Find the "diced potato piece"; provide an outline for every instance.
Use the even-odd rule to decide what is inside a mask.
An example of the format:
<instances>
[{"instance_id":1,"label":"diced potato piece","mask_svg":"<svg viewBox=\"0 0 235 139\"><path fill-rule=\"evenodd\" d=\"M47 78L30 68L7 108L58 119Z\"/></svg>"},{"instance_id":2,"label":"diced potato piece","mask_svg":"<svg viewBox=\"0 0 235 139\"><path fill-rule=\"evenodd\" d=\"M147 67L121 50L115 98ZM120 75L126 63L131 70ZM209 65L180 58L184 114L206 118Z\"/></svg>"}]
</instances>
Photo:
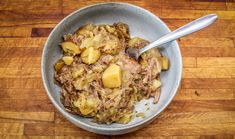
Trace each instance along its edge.
<instances>
[{"instance_id":1,"label":"diced potato piece","mask_svg":"<svg viewBox=\"0 0 235 139\"><path fill-rule=\"evenodd\" d=\"M142 59L140 61L141 66L146 67L148 66L148 62L146 60Z\"/></svg>"},{"instance_id":2,"label":"diced potato piece","mask_svg":"<svg viewBox=\"0 0 235 139\"><path fill-rule=\"evenodd\" d=\"M117 65L115 64L111 64L104 72L102 76L102 81L104 85L104 87L111 88L120 87L121 85L121 79L122 81L121 76L122 78L121 72L121 68Z\"/></svg>"},{"instance_id":3,"label":"diced potato piece","mask_svg":"<svg viewBox=\"0 0 235 139\"><path fill-rule=\"evenodd\" d=\"M61 70L64 65L64 64L63 60L59 60L54 66L55 70L58 72Z\"/></svg>"},{"instance_id":4,"label":"diced potato piece","mask_svg":"<svg viewBox=\"0 0 235 139\"><path fill-rule=\"evenodd\" d=\"M168 70L169 68L169 59L166 57L164 56L161 58L162 62L162 70Z\"/></svg>"},{"instance_id":5,"label":"diced potato piece","mask_svg":"<svg viewBox=\"0 0 235 139\"><path fill-rule=\"evenodd\" d=\"M115 32L115 28L108 25L105 26L105 27L108 32L110 33L114 33Z\"/></svg>"},{"instance_id":6,"label":"diced potato piece","mask_svg":"<svg viewBox=\"0 0 235 139\"><path fill-rule=\"evenodd\" d=\"M99 59L101 54L100 51L95 49L96 48L90 47L88 48L82 52L81 57L82 61L87 64L89 64L89 65L94 63Z\"/></svg>"},{"instance_id":7,"label":"diced potato piece","mask_svg":"<svg viewBox=\"0 0 235 139\"><path fill-rule=\"evenodd\" d=\"M80 76L84 73L84 68L83 67L79 67L79 68L72 72L73 79L74 78L76 78Z\"/></svg>"},{"instance_id":8,"label":"diced potato piece","mask_svg":"<svg viewBox=\"0 0 235 139\"><path fill-rule=\"evenodd\" d=\"M104 52L108 54L117 54L115 53L119 52L119 48L121 47L119 40L117 37L113 36L112 38L111 36L111 39L107 41L103 49Z\"/></svg>"},{"instance_id":9,"label":"diced potato piece","mask_svg":"<svg viewBox=\"0 0 235 139\"><path fill-rule=\"evenodd\" d=\"M151 86L153 90L154 90L158 89L161 85L161 82L159 80L155 79L154 79L152 83L152 86Z\"/></svg>"},{"instance_id":10,"label":"diced potato piece","mask_svg":"<svg viewBox=\"0 0 235 139\"><path fill-rule=\"evenodd\" d=\"M75 44L71 42L65 42L61 43L61 45L63 49L64 52L68 52L74 54L79 54L81 52L78 46Z\"/></svg>"},{"instance_id":11,"label":"diced potato piece","mask_svg":"<svg viewBox=\"0 0 235 139\"><path fill-rule=\"evenodd\" d=\"M98 110L96 109L97 107L97 102L94 97L88 96L81 94L80 96L79 94L79 99L73 102L74 106L78 108L79 108L80 111L82 115L88 115L92 113L92 112Z\"/></svg>"},{"instance_id":12,"label":"diced potato piece","mask_svg":"<svg viewBox=\"0 0 235 139\"><path fill-rule=\"evenodd\" d=\"M86 25L85 25L79 28L76 33L79 35L86 35L91 33L89 32L95 28L96 27L92 24L88 24Z\"/></svg>"},{"instance_id":13,"label":"diced potato piece","mask_svg":"<svg viewBox=\"0 0 235 139\"><path fill-rule=\"evenodd\" d=\"M82 49L86 48L93 47L95 44L93 40L93 38L87 38L83 40L80 47Z\"/></svg>"},{"instance_id":14,"label":"diced potato piece","mask_svg":"<svg viewBox=\"0 0 235 139\"><path fill-rule=\"evenodd\" d=\"M117 122L120 123L125 124L129 123L132 117L132 115L130 114L124 114L124 116L120 118Z\"/></svg>"},{"instance_id":15,"label":"diced potato piece","mask_svg":"<svg viewBox=\"0 0 235 139\"><path fill-rule=\"evenodd\" d=\"M69 56L64 56L62 59L66 65L71 65L73 61L73 57Z\"/></svg>"},{"instance_id":16,"label":"diced potato piece","mask_svg":"<svg viewBox=\"0 0 235 139\"><path fill-rule=\"evenodd\" d=\"M86 83L84 79L83 78L80 78L76 79L76 80L73 85L74 85L75 89L78 90L82 90L84 87Z\"/></svg>"},{"instance_id":17,"label":"diced potato piece","mask_svg":"<svg viewBox=\"0 0 235 139\"><path fill-rule=\"evenodd\" d=\"M136 114L136 118L137 117L145 118L145 114L142 112L140 112Z\"/></svg>"}]
</instances>

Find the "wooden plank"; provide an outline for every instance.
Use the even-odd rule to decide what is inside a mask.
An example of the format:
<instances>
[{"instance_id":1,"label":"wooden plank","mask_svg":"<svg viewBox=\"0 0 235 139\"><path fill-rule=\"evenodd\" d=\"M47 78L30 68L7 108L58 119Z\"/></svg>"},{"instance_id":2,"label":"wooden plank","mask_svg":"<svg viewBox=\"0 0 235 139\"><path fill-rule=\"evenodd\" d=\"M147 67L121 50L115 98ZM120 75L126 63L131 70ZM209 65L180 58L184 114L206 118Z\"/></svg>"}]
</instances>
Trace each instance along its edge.
<instances>
[{"instance_id":1,"label":"wooden plank","mask_svg":"<svg viewBox=\"0 0 235 139\"><path fill-rule=\"evenodd\" d=\"M95 4L99 3L101 1L97 0L93 0L84 2L85 1L79 1L79 2L76 0L63 0L63 14L68 14L72 12L88 5ZM148 10L149 8L149 4L147 4L153 1L149 0L111 0L113 1L109 0L106 2L110 1L108 2L124 2L134 4L138 6L144 7L145 5ZM157 2L155 3L162 1L160 0L156 0L153 2Z\"/></svg>"},{"instance_id":2,"label":"wooden plank","mask_svg":"<svg viewBox=\"0 0 235 139\"><path fill-rule=\"evenodd\" d=\"M90 132L84 130L72 124L56 124L55 127L55 135L58 136L66 136L64 135L68 136L67 135L71 136L75 136L90 137L98 137L100 138L104 136L100 135Z\"/></svg>"},{"instance_id":3,"label":"wooden plank","mask_svg":"<svg viewBox=\"0 0 235 139\"><path fill-rule=\"evenodd\" d=\"M30 19L32 20L28 19L24 19L10 20L5 20L0 22L0 27L16 27L20 26L22 27L39 28L54 28L60 21L61 20L63 19L63 15L62 17L54 19Z\"/></svg>"},{"instance_id":4,"label":"wooden plank","mask_svg":"<svg viewBox=\"0 0 235 139\"><path fill-rule=\"evenodd\" d=\"M77 136L55 136L55 139L81 139L85 137ZM116 137L114 136L115 137L109 136L103 136L101 137L88 137L86 138L93 139L100 139L98 138L103 139L109 139L110 137L110 139L114 138L114 139L119 137L117 135ZM161 139L165 139L167 138L163 138ZM158 137L155 138L158 139ZM125 137L123 138L125 139Z\"/></svg>"},{"instance_id":5,"label":"wooden plank","mask_svg":"<svg viewBox=\"0 0 235 139\"><path fill-rule=\"evenodd\" d=\"M228 123L224 124L190 124L168 125L155 125L153 124L148 126L147 128L139 130L138 132L132 133L133 134L136 136L141 136L146 135L150 136L159 135L169 136L176 135L206 135L225 134L234 134L235 130L234 125L233 123Z\"/></svg>"},{"instance_id":6,"label":"wooden plank","mask_svg":"<svg viewBox=\"0 0 235 139\"><path fill-rule=\"evenodd\" d=\"M20 69L23 68L23 69L30 68L40 68L41 66L41 57L29 57L25 58L16 57L12 58L0 58L0 68Z\"/></svg>"},{"instance_id":7,"label":"wooden plank","mask_svg":"<svg viewBox=\"0 0 235 139\"><path fill-rule=\"evenodd\" d=\"M42 48L36 47L0 47L0 54L1 52L0 58L16 58L21 57L19 58L34 57L41 57L42 53Z\"/></svg>"},{"instance_id":8,"label":"wooden plank","mask_svg":"<svg viewBox=\"0 0 235 139\"><path fill-rule=\"evenodd\" d=\"M29 37L31 34L31 28L29 27L0 27L0 37Z\"/></svg>"},{"instance_id":9,"label":"wooden plank","mask_svg":"<svg viewBox=\"0 0 235 139\"><path fill-rule=\"evenodd\" d=\"M0 99L4 99L8 100L13 98L16 99L22 99L26 100L29 99L33 101L34 100L48 100L48 98L46 94L45 90L42 86L41 89L36 89L31 87L30 89L27 89L20 86L21 87L13 89L6 88L8 89L2 89L1 87L0 92ZM19 89L22 88L24 89Z\"/></svg>"},{"instance_id":10,"label":"wooden plank","mask_svg":"<svg viewBox=\"0 0 235 139\"><path fill-rule=\"evenodd\" d=\"M198 1L200 2L196 1L176 1L178 2L174 1L164 1L166 0L162 1L161 0L161 4L162 5L158 6L160 4L158 3L154 3L156 2L149 4L153 6L152 7L156 9L156 7L157 5L159 9L160 8L165 9L172 9L183 10L181 9L188 10L224 10L228 9L226 7L226 3L224 2L208 2L202 1L204 2Z\"/></svg>"},{"instance_id":11,"label":"wooden plank","mask_svg":"<svg viewBox=\"0 0 235 139\"><path fill-rule=\"evenodd\" d=\"M20 123L0 123L0 135L5 135L3 134L12 135L23 135L24 129L24 124Z\"/></svg>"},{"instance_id":12,"label":"wooden plank","mask_svg":"<svg viewBox=\"0 0 235 139\"><path fill-rule=\"evenodd\" d=\"M1 5L0 10L14 11L16 12L28 14L40 14L56 13L60 13L61 11L61 5L60 0L51 0L33 1L23 0L17 1L13 0L9 0L7 1L1 1L0 3Z\"/></svg>"},{"instance_id":13,"label":"wooden plank","mask_svg":"<svg viewBox=\"0 0 235 139\"><path fill-rule=\"evenodd\" d=\"M235 19L235 11L226 11L210 10L188 10L182 9L184 10L167 9L161 9L161 14L159 15L161 18L174 19L195 19L208 14L214 13L218 15L219 19ZM151 9L155 12L156 10L156 13L158 9ZM182 16L183 15L185 16Z\"/></svg>"},{"instance_id":14,"label":"wooden plank","mask_svg":"<svg viewBox=\"0 0 235 139\"><path fill-rule=\"evenodd\" d=\"M227 10L235 10L235 3L231 1L227 0L225 1L227 1L226 4Z\"/></svg>"},{"instance_id":15,"label":"wooden plank","mask_svg":"<svg viewBox=\"0 0 235 139\"><path fill-rule=\"evenodd\" d=\"M36 69L41 68L41 57L25 57L27 58L22 58L22 61L23 63L21 68L24 69L33 69L31 68L35 69L34 68Z\"/></svg>"},{"instance_id":16,"label":"wooden plank","mask_svg":"<svg viewBox=\"0 0 235 139\"><path fill-rule=\"evenodd\" d=\"M184 68L183 71L183 78L235 78L235 68Z\"/></svg>"},{"instance_id":17,"label":"wooden plank","mask_svg":"<svg viewBox=\"0 0 235 139\"><path fill-rule=\"evenodd\" d=\"M50 136L54 135L54 124L52 123L26 123L24 127L24 135L28 135L32 136L32 135L36 136L34 135L38 136L40 135L41 136Z\"/></svg>"},{"instance_id":18,"label":"wooden plank","mask_svg":"<svg viewBox=\"0 0 235 139\"><path fill-rule=\"evenodd\" d=\"M16 68L0 68L0 78L17 77L21 77L23 76L25 78L40 77L41 77L41 72L40 68L20 68L22 69Z\"/></svg>"},{"instance_id":19,"label":"wooden plank","mask_svg":"<svg viewBox=\"0 0 235 139\"><path fill-rule=\"evenodd\" d=\"M186 79L182 79L181 84L181 88L186 89L233 89L235 88L234 83L235 85L235 79L233 78L228 78L214 79L202 78L204 79L196 78L197 79L192 78L188 78Z\"/></svg>"},{"instance_id":20,"label":"wooden plank","mask_svg":"<svg viewBox=\"0 0 235 139\"><path fill-rule=\"evenodd\" d=\"M235 30L235 24L234 20L224 20L220 19L222 20L217 20L214 24L208 27L207 28L192 34L190 34L190 38L222 38L226 37L228 38L235 37L235 32L232 30ZM173 30L177 29L177 28L182 26L188 23L193 20L181 19L176 19L178 18L172 19L163 19L165 18L161 19Z\"/></svg>"},{"instance_id":21,"label":"wooden plank","mask_svg":"<svg viewBox=\"0 0 235 139\"><path fill-rule=\"evenodd\" d=\"M0 64L1 62L0 67L1 68L21 68L22 66L22 58L18 57L19 58L16 57L14 58L0 58Z\"/></svg>"},{"instance_id":22,"label":"wooden plank","mask_svg":"<svg viewBox=\"0 0 235 139\"><path fill-rule=\"evenodd\" d=\"M44 85L43 85L41 77L34 77L32 78L29 77L25 78L21 78L23 79L22 82L22 88L25 89L44 89Z\"/></svg>"},{"instance_id":23,"label":"wooden plank","mask_svg":"<svg viewBox=\"0 0 235 139\"><path fill-rule=\"evenodd\" d=\"M235 57L235 47L231 48L227 47L228 48L221 48L219 47L215 48L217 47L210 48L206 47L208 48L200 47L182 47L180 48L183 56L190 57L190 56L193 57Z\"/></svg>"},{"instance_id":24,"label":"wooden plank","mask_svg":"<svg viewBox=\"0 0 235 139\"><path fill-rule=\"evenodd\" d=\"M171 104L165 109L176 113L179 112L213 112L230 111L234 111L235 109L235 100L175 100L171 102Z\"/></svg>"},{"instance_id":25,"label":"wooden plank","mask_svg":"<svg viewBox=\"0 0 235 139\"><path fill-rule=\"evenodd\" d=\"M199 139L199 136L172 136L172 139Z\"/></svg>"},{"instance_id":26,"label":"wooden plank","mask_svg":"<svg viewBox=\"0 0 235 139\"><path fill-rule=\"evenodd\" d=\"M212 58L208 57L198 57L197 60L197 67L201 67L202 68L207 67L211 68L209 67L218 68L231 68L235 67L235 57L210 57Z\"/></svg>"},{"instance_id":27,"label":"wooden plank","mask_svg":"<svg viewBox=\"0 0 235 139\"><path fill-rule=\"evenodd\" d=\"M217 124L230 123L234 123L235 121L235 112L233 111L224 111L220 112L191 112L181 113L169 112L165 112L161 113L159 117L151 123L153 124L151 125L159 125L176 124L174 125L183 124Z\"/></svg>"},{"instance_id":28,"label":"wooden plank","mask_svg":"<svg viewBox=\"0 0 235 139\"><path fill-rule=\"evenodd\" d=\"M162 9L172 9L183 10L181 9L188 10L226 10L227 8L226 9L226 4L223 2L208 2L202 1L204 2L198 1L200 2L194 1L187 1L183 2L182 0L180 1L175 2L173 1L167 1L163 0L161 5ZM154 1L154 3L149 4L152 5L155 9L157 5ZM160 8L159 5L158 7Z\"/></svg>"},{"instance_id":29,"label":"wooden plank","mask_svg":"<svg viewBox=\"0 0 235 139\"><path fill-rule=\"evenodd\" d=\"M0 135L0 138L5 139L53 139L56 137L52 136L30 136L20 135L22 136L16 135Z\"/></svg>"},{"instance_id":30,"label":"wooden plank","mask_svg":"<svg viewBox=\"0 0 235 139\"><path fill-rule=\"evenodd\" d=\"M228 48L234 48L234 44L233 39L229 38L198 38L187 36L188 37L184 37L180 39L179 39L178 43L179 41L181 48L186 47L200 47L198 48L213 47L226 48L230 47Z\"/></svg>"},{"instance_id":31,"label":"wooden plank","mask_svg":"<svg viewBox=\"0 0 235 139\"><path fill-rule=\"evenodd\" d=\"M43 37L40 37L36 38L0 38L0 47L43 47L44 43L45 43L47 38Z\"/></svg>"},{"instance_id":32,"label":"wooden plank","mask_svg":"<svg viewBox=\"0 0 235 139\"><path fill-rule=\"evenodd\" d=\"M24 100L20 99L22 100L15 100L12 99L8 100L1 100L1 104L0 111L17 111L34 112L49 112L54 111L55 108L54 107L50 101L48 100L36 100L32 101Z\"/></svg>"},{"instance_id":33,"label":"wooden plank","mask_svg":"<svg viewBox=\"0 0 235 139\"><path fill-rule=\"evenodd\" d=\"M32 37L45 37L49 36L49 35L52 30L52 28L32 28L31 38Z\"/></svg>"},{"instance_id":34,"label":"wooden plank","mask_svg":"<svg viewBox=\"0 0 235 139\"><path fill-rule=\"evenodd\" d=\"M196 66L196 62L197 64L196 59L195 57L183 57L183 67L186 68L195 68Z\"/></svg>"},{"instance_id":35,"label":"wooden plank","mask_svg":"<svg viewBox=\"0 0 235 139\"><path fill-rule=\"evenodd\" d=\"M212 139L210 138L217 139L234 139L232 134L220 134L218 135L202 135L201 134L200 139Z\"/></svg>"},{"instance_id":36,"label":"wooden plank","mask_svg":"<svg viewBox=\"0 0 235 139\"><path fill-rule=\"evenodd\" d=\"M5 119L5 123L8 119L13 120L20 120L37 121L42 122L42 121L46 122L50 122L54 121L54 112L18 112L4 111L0 111L0 118L2 122L4 118Z\"/></svg>"},{"instance_id":37,"label":"wooden plank","mask_svg":"<svg viewBox=\"0 0 235 139\"><path fill-rule=\"evenodd\" d=\"M44 89L43 84L41 78L37 77L32 78L26 77L28 78L20 77L11 77L13 78L8 77L6 78L0 78L0 83L1 83L0 85L1 89Z\"/></svg>"},{"instance_id":38,"label":"wooden plank","mask_svg":"<svg viewBox=\"0 0 235 139\"><path fill-rule=\"evenodd\" d=\"M5 78L10 77L16 77L14 76L20 77L22 72L21 69L13 68L0 68L0 78L4 78L5 76Z\"/></svg>"},{"instance_id":39,"label":"wooden plank","mask_svg":"<svg viewBox=\"0 0 235 139\"><path fill-rule=\"evenodd\" d=\"M177 94L174 99L175 100L231 100L235 99L235 93L233 89L180 89L177 93Z\"/></svg>"},{"instance_id":40,"label":"wooden plank","mask_svg":"<svg viewBox=\"0 0 235 139\"><path fill-rule=\"evenodd\" d=\"M25 77L33 78L36 77L41 77L41 69L39 68L22 68L22 76Z\"/></svg>"}]
</instances>

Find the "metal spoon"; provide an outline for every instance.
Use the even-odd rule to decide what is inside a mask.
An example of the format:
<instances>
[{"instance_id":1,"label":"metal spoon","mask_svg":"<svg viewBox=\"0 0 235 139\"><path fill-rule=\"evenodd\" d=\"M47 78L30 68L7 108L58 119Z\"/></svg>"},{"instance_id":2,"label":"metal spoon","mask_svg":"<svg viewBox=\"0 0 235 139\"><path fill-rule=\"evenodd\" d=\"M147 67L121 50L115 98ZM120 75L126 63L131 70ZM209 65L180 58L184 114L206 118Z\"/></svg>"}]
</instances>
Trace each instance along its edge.
<instances>
[{"instance_id":1,"label":"metal spoon","mask_svg":"<svg viewBox=\"0 0 235 139\"><path fill-rule=\"evenodd\" d=\"M156 48L165 43L175 40L179 38L187 35L200 30L208 26L216 21L217 17L217 15L215 14L211 14L204 16L189 23L179 28L174 31L167 34L163 36L157 40L146 46L140 49L134 48L128 48L126 51L127 54L131 57L137 60L138 60L139 56L143 53L149 50L149 49Z\"/></svg>"}]
</instances>

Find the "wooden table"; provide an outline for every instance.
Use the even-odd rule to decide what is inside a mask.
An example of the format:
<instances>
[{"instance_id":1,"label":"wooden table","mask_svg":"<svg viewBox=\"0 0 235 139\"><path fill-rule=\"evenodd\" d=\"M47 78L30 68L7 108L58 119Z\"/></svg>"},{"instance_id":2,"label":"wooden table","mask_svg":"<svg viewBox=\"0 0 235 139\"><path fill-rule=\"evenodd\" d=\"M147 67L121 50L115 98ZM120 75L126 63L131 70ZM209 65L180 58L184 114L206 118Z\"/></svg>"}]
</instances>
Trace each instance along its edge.
<instances>
[{"instance_id":1,"label":"wooden table","mask_svg":"<svg viewBox=\"0 0 235 139\"><path fill-rule=\"evenodd\" d=\"M215 24L204 30L179 40L183 57L183 78L181 83L181 87L173 101L167 109L153 122L144 128L132 133L120 136L125 138L146 137L155 137L171 139L186 138L235 138L235 0L215 0L213 3L206 0L196 0L193 2L187 2L187 0L130 0L125 2L136 4L149 10L164 20L171 29L175 29L194 19L209 13L215 13L219 15L219 19ZM84 1L80 0L1 0L0 3L0 138L55 138L57 139L81 137L107 137L88 132L75 126L61 116L51 103L46 94L42 83L40 71L40 64L42 49L48 35L53 28L60 20L73 11L87 5L100 2L97 0L88 0Z\"/></svg>"}]
</instances>

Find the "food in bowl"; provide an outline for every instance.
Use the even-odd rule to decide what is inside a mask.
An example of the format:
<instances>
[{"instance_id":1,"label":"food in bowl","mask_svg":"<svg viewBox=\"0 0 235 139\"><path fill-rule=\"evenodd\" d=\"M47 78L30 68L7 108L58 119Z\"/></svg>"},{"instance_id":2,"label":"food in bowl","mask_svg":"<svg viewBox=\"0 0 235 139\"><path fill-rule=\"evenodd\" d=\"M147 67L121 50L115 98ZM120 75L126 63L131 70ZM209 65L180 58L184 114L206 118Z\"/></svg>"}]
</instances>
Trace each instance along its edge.
<instances>
[{"instance_id":1,"label":"food in bowl","mask_svg":"<svg viewBox=\"0 0 235 139\"><path fill-rule=\"evenodd\" d=\"M69 34L65 35L61 46L63 50L63 57L56 62L54 66L55 70L55 81L61 88L61 101L67 111L81 116L93 118L95 122L109 124L116 122L125 124L131 121L133 117L134 105L139 101L145 98L153 97L154 99L153 103L157 103L159 99L161 83L160 78L160 72L169 68L169 60L156 49L153 49L141 55L139 62L129 57L125 54L125 50L130 47L140 48L145 46L150 43L148 41L138 37L131 38L129 31L128 25L123 23L115 23L112 25L100 25L88 24L81 27L73 34Z\"/></svg>"}]
</instances>

